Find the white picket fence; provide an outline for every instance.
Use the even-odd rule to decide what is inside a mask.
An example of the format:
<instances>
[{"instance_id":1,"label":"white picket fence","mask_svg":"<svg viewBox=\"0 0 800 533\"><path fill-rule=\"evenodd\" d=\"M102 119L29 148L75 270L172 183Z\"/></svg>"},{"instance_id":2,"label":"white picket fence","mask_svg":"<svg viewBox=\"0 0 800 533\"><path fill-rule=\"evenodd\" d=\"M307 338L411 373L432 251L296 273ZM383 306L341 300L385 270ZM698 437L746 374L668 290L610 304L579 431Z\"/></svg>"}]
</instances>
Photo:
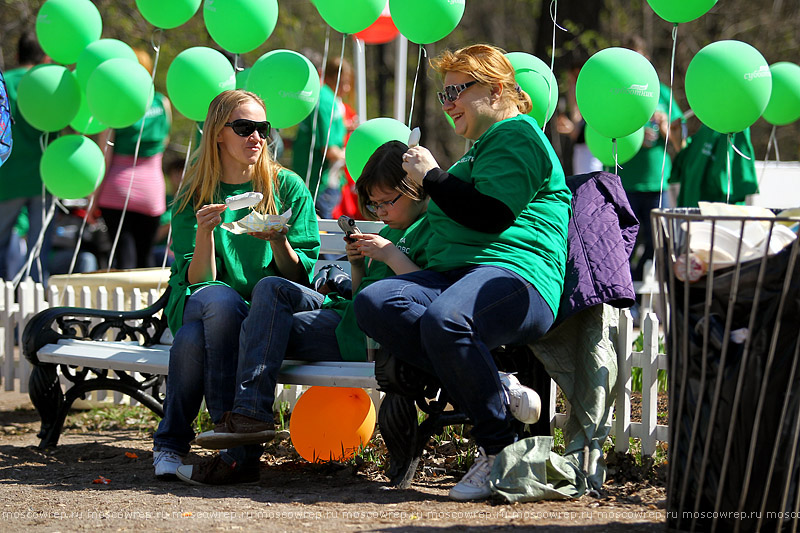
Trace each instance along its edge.
<instances>
[{"instance_id":1,"label":"white picket fence","mask_svg":"<svg viewBox=\"0 0 800 533\"><path fill-rule=\"evenodd\" d=\"M658 386L658 370L667 368L666 356L658 350L659 321L655 314L649 312L642 321L644 340L642 351L633 351L634 326L629 310L621 310L617 350L619 373L614 422L611 435L616 435L615 449L620 452L628 451L630 438L640 439L642 454L654 455L658 441L667 441L667 426L657 424ZM2 282L3 292L0 302L0 376L5 391L14 391L16 382L20 393L28 393L28 377L32 368L16 347L21 346L21 335L29 319L36 313L51 306L64 305L99 309L130 310L140 309L155 302L159 294L155 289L145 290L134 288L126 292L117 286L111 293L104 287L99 287L93 294L90 288L84 287L77 291L70 285L62 292L54 285L46 291L42 285L26 280L15 289L10 282ZM642 367L641 422L631 422L632 367ZM275 402L287 402L291 410L305 387L301 386L283 386ZM558 427L563 427L567 418L567 414L550 412L550 420ZM116 404L130 399L115 391L112 399ZM370 391L377 406L380 399L379 391ZM93 399L110 401L102 391ZM556 391L553 383L551 398L555 399Z\"/></svg>"}]
</instances>

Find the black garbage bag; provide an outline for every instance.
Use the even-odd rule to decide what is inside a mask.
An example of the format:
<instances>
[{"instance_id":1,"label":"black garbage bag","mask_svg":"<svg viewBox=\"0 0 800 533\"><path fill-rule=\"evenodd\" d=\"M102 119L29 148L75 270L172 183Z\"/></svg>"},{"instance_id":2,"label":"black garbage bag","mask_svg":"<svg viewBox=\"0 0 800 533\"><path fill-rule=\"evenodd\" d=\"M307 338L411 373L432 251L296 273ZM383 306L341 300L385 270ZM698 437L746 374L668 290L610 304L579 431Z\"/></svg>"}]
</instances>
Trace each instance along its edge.
<instances>
[{"instance_id":1,"label":"black garbage bag","mask_svg":"<svg viewBox=\"0 0 800 533\"><path fill-rule=\"evenodd\" d=\"M753 531L757 529L774 531L778 522L797 521L797 488L800 463L797 429L800 424L800 306L800 257L792 257L798 243L768 258L760 281L761 258L742 264L737 280L735 267L715 271L712 280L707 276L687 286L676 278L670 290L675 300L670 312L667 352L670 357L670 446L668 492L668 527L680 530L709 531ZM725 340L726 323L729 319L731 336ZM784 284L788 282L788 292L783 296Z\"/></svg>"}]
</instances>

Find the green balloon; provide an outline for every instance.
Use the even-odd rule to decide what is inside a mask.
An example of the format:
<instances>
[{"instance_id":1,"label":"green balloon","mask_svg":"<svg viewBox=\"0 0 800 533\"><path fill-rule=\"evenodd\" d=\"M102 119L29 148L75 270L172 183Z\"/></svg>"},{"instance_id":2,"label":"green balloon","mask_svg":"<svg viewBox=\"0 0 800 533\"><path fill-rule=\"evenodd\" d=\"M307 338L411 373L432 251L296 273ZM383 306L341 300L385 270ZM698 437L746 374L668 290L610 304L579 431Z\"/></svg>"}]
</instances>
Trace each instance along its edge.
<instances>
[{"instance_id":1,"label":"green balloon","mask_svg":"<svg viewBox=\"0 0 800 533\"><path fill-rule=\"evenodd\" d=\"M55 61L64 64L71 64L76 62L80 54L88 44L100 38L102 31L102 20L99 12L93 3L89 0L47 0L39 10L35 26L36 34L43 51Z\"/></svg>"},{"instance_id":2,"label":"green balloon","mask_svg":"<svg viewBox=\"0 0 800 533\"><path fill-rule=\"evenodd\" d=\"M320 15L334 30L344 34L355 34L369 27L377 20L386 4L385 0L312 0Z\"/></svg>"},{"instance_id":3,"label":"green balloon","mask_svg":"<svg viewBox=\"0 0 800 533\"><path fill-rule=\"evenodd\" d=\"M177 27L188 21L197 11L200 5L201 0L136 0L136 4L143 17L154 26L164 29L169 29Z\"/></svg>"},{"instance_id":4,"label":"green balloon","mask_svg":"<svg viewBox=\"0 0 800 533\"><path fill-rule=\"evenodd\" d=\"M389 0L391 15L396 27L408 40L418 44L427 44L435 42L450 34L460 22L465 9L465 0Z\"/></svg>"},{"instance_id":5,"label":"green balloon","mask_svg":"<svg viewBox=\"0 0 800 533\"><path fill-rule=\"evenodd\" d=\"M770 69L764 57L754 47L740 41L727 40L712 43L700 50L691 61L686 71L685 84L686 95L689 105L699 120L712 129L722 133L733 133L741 131L750 126L761 116L767 106L772 88L772 79Z\"/></svg>"},{"instance_id":6,"label":"green balloon","mask_svg":"<svg viewBox=\"0 0 800 533\"><path fill-rule=\"evenodd\" d=\"M64 66L52 64L46 64L33 67L21 78L18 88L17 104L22 116L36 129L49 132L57 131L67 127L77 113L80 105L81 98L79 85L73 74Z\"/></svg>"},{"instance_id":7,"label":"green balloon","mask_svg":"<svg viewBox=\"0 0 800 533\"><path fill-rule=\"evenodd\" d=\"M247 81L247 88L261 97L266 102L267 118L275 128L287 128L299 123L314 110L319 98L320 84L319 75L312 63L305 56L290 50L275 50L262 55L251 68Z\"/></svg>"},{"instance_id":8,"label":"green balloon","mask_svg":"<svg viewBox=\"0 0 800 533\"><path fill-rule=\"evenodd\" d=\"M105 163L102 150L90 139L81 135L65 135L52 142L43 153L40 163L40 171L42 179L48 191L56 197L67 199L78 199L90 195L100 183L105 173Z\"/></svg>"},{"instance_id":9,"label":"green balloon","mask_svg":"<svg viewBox=\"0 0 800 533\"><path fill-rule=\"evenodd\" d=\"M609 138L620 138L631 134L643 126L651 117L657 106L659 97L659 81L655 69L645 57L635 51L623 48L609 48L597 52L585 63L578 76L576 86L576 94L578 107L584 119L600 134Z\"/></svg>"},{"instance_id":10,"label":"green balloon","mask_svg":"<svg viewBox=\"0 0 800 533\"><path fill-rule=\"evenodd\" d=\"M115 58L104 62L96 68L89 78L86 90L86 96L90 112L97 119L111 128L123 128L132 125L143 117L153 98L154 90L150 73L137 61L123 58Z\"/></svg>"},{"instance_id":11,"label":"green balloon","mask_svg":"<svg viewBox=\"0 0 800 533\"><path fill-rule=\"evenodd\" d=\"M613 140L603 136L587 124L585 131L585 137L586 143L591 153L606 166L611 167L615 167ZM638 152L642 146L644 138L644 126L630 135L616 139L617 145L616 149L617 153L617 163L621 165L633 158Z\"/></svg>"},{"instance_id":12,"label":"green balloon","mask_svg":"<svg viewBox=\"0 0 800 533\"><path fill-rule=\"evenodd\" d=\"M536 120L540 127L544 127L544 124L553 116L558 100L558 84L548 65L533 55L522 52L513 52L505 54L514 69L517 83L531 98L533 106L528 115Z\"/></svg>"},{"instance_id":13,"label":"green balloon","mask_svg":"<svg viewBox=\"0 0 800 533\"><path fill-rule=\"evenodd\" d=\"M107 126L94 117L89 109L87 100L84 94L82 92L80 106L78 112L69 125L75 131L85 135L94 135L108 128Z\"/></svg>"},{"instance_id":14,"label":"green balloon","mask_svg":"<svg viewBox=\"0 0 800 533\"><path fill-rule=\"evenodd\" d=\"M800 118L800 65L788 62L779 62L769 66L772 74L772 89L769 101L762 117L771 124L778 126L790 124Z\"/></svg>"},{"instance_id":15,"label":"green balloon","mask_svg":"<svg viewBox=\"0 0 800 533\"><path fill-rule=\"evenodd\" d=\"M169 97L171 102L178 111L188 118L195 121L204 121L208 112L209 105L213 99L225 90L231 90L235 88L235 77L233 68L227 58L217 50L205 47L193 47L183 51L174 59L167 72L166 84Z\"/></svg>"},{"instance_id":16,"label":"green balloon","mask_svg":"<svg viewBox=\"0 0 800 533\"><path fill-rule=\"evenodd\" d=\"M75 74L80 87L85 91L88 80L90 76L98 66L107 60L115 58L124 58L138 61L136 54L130 46L123 42L115 39L100 39L87 45L78 57L75 70Z\"/></svg>"},{"instance_id":17,"label":"green balloon","mask_svg":"<svg viewBox=\"0 0 800 533\"><path fill-rule=\"evenodd\" d=\"M675 24L688 22L700 17L707 12L716 4L717 0L647 0L653 10L658 16L667 21Z\"/></svg>"},{"instance_id":18,"label":"green balloon","mask_svg":"<svg viewBox=\"0 0 800 533\"><path fill-rule=\"evenodd\" d=\"M263 44L272 33L275 28L278 16L278 0L206 0L203 9L204 21L209 34L215 42L224 49L235 54L250 52Z\"/></svg>"},{"instance_id":19,"label":"green balloon","mask_svg":"<svg viewBox=\"0 0 800 533\"><path fill-rule=\"evenodd\" d=\"M347 169L355 181L359 178L367 162L377 148L389 141L397 140L407 144L411 131L406 125L395 119L382 117L368 120L357 127L352 133L345 148L345 158Z\"/></svg>"}]
</instances>

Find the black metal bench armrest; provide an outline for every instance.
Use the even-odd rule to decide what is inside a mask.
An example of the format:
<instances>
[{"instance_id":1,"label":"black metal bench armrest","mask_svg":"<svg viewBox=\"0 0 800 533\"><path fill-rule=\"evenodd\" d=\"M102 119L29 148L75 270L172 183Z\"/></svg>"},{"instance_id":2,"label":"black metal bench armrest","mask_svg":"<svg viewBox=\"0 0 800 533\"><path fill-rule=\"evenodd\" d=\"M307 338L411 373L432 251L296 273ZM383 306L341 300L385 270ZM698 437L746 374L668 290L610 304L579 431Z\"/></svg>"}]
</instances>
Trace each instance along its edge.
<instances>
[{"instance_id":1,"label":"black metal bench armrest","mask_svg":"<svg viewBox=\"0 0 800 533\"><path fill-rule=\"evenodd\" d=\"M144 347L159 343L162 335L167 328L166 317L156 315L165 308L171 288L167 287L161 297L151 306L135 311L122 311L69 307L56 307L44 310L36 314L28 321L22 336L22 353L32 365L39 365L37 354L42 346L57 343L59 339L70 338L102 340L109 330L116 330L115 340L131 340L142 341Z\"/></svg>"}]
</instances>

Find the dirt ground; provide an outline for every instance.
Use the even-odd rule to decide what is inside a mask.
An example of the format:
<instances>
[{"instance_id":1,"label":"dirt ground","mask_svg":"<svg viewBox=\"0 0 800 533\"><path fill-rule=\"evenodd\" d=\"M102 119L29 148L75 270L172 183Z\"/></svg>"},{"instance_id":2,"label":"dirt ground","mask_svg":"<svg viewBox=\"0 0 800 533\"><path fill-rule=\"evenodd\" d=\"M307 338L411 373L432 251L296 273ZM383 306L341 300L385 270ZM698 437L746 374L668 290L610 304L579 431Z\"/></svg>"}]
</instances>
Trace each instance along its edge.
<instances>
[{"instance_id":1,"label":"dirt ground","mask_svg":"<svg viewBox=\"0 0 800 533\"><path fill-rule=\"evenodd\" d=\"M45 453L37 449L38 416L25 395L0 391L0 531L52 532L97 529L116 531L309 531L386 531L401 532L448 531L502 531L533 529L538 532L645 532L664 531L665 490L660 480L637 479L636 469L624 458L614 466L612 478L627 479L624 483L609 481L601 494L570 501L552 501L510 505L496 502L455 502L448 499L447 492L460 474L448 469L440 474L420 472L410 490L385 489L385 478L371 465L311 465L284 452L289 443L279 444L262 458L261 479L258 485L223 487L199 487L179 482L156 481L152 473L152 432L122 421L122 429L88 429L76 423L65 431L56 450Z\"/></svg>"}]
</instances>

